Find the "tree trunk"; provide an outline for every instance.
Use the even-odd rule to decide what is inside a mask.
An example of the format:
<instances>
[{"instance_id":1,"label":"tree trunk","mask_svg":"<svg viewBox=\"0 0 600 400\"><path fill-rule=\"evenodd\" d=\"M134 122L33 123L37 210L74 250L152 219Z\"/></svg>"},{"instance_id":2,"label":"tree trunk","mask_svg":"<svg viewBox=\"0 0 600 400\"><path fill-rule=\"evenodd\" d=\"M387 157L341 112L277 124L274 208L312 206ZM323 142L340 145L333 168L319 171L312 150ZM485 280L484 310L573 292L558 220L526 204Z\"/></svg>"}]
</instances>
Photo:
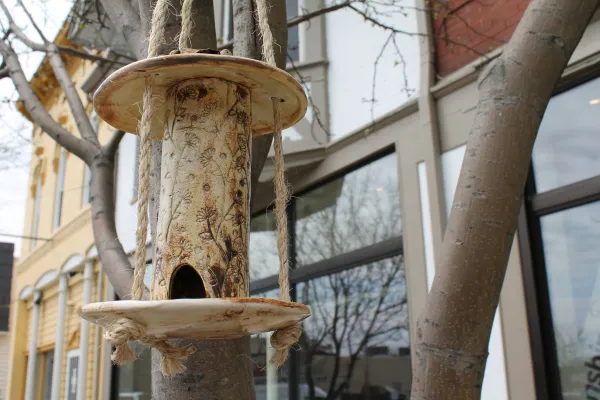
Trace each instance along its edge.
<instances>
[{"instance_id":1,"label":"tree trunk","mask_svg":"<svg viewBox=\"0 0 600 400\"><path fill-rule=\"evenodd\" d=\"M94 240L103 265L110 266L104 269L117 294L123 299L130 299L131 289L131 283L133 279L133 271L117 235L115 220L114 183L115 175L115 150L107 152L101 151L95 156L91 166L91 184L90 188L91 198L92 227L94 236Z\"/></svg>"},{"instance_id":2,"label":"tree trunk","mask_svg":"<svg viewBox=\"0 0 600 400\"><path fill-rule=\"evenodd\" d=\"M502 54L482 72L479 82L480 95L477 112L469 138L456 193L445 236L440 260L426 306L418 322L412 389L412 399L480 399L489 338L515 230L534 141L545 109L568 61L598 5L600 0L533 0Z\"/></svg>"}]
</instances>

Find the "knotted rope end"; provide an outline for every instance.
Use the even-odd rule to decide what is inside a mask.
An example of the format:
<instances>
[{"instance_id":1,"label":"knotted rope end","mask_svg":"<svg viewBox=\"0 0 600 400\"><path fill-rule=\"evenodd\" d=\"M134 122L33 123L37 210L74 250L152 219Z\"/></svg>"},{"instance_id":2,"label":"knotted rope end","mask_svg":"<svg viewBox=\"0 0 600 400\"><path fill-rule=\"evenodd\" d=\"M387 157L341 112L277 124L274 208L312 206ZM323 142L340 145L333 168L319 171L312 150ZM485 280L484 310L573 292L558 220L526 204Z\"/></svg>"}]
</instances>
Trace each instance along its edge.
<instances>
[{"instance_id":1,"label":"knotted rope end","mask_svg":"<svg viewBox=\"0 0 600 400\"><path fill-rule=\"evenodd\" d=\"M299 341L302 334L302 328L300 324L295 324L276 331L271 335L270 341L271 345L276 351L272 358L268 362L277 368L281 368L285 363L289 355L290 348Z\"/></svg>"}]
</instances>

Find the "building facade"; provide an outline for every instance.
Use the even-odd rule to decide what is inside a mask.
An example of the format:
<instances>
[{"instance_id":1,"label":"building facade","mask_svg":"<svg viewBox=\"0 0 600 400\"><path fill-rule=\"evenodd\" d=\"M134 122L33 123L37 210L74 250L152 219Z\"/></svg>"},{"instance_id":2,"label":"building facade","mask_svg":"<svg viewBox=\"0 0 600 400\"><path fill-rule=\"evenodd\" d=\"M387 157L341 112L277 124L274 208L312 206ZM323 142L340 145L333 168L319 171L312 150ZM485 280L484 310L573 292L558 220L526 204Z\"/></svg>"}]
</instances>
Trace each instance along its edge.
<instances>
[{"instance_id":1,"label":"building facade","mask_svg":"<svg viewBox=\"0 0 600 400\"><path fill-rule=\"evenodd\" d=\"M501 53L529 2L525 0L489 3L469 0L435 1L431 15L416 10L425 8L425 1L418 0L406 6L367 14L414 35L403 35L363 21L366 16L347 8L320 16L289 29L288 70L304 85L310 100L306 118L285 134L287 177L294 191L289 207L292 294L296 300L310 306L313 315L304 324L304 335L285 367L278 371L268 366L271 350L267 334L251 338L257 398L270 400L339 399L409 399L415 326L431 285L478 98L476 79L483 66ZM490 339L488 362L482 390L484 400L525 399L600 399L600 322L597 317L600 294L598 205L600 198L600 164L598 131L600 123L600 16L597 12L575 52L544 117L534 151L520 218ZM56 221L56 198L67 205L69 190L58 190L61 180L85 182L85 167L55 148L49 140L35 152L26 225L35 236L53 238L52 243L34 243L15 270L18 297L12 298L12 327L28 334L12 336L11 398L22 398L29 381L42 397L49 381L61 385L60 398L99 399L150 399L151 386L149 353L140 347L137 361L119 368L110 366L109 351L95 327L85 327L73 313L83 302L114 297L93 255L89 208L71 206ZM250 248L252 296L278 297L275 219L271 213L273 165L268 159L252 204ZM135 248L135 221L137 136L126 135L119 150L116 194L118 234L128 253ZM225 45L232 40L232 4L226 0L215 2L218 35ZM71 71L84 92L93 90L108 71L81 63ZM287 0L289 18L324 7L324 0ZM95 38L92 25L71 33L71 40L85 44ZM84 397L68 397L74 376L86 385ZM58 352L63 355L56 382L46 372ZM50 98L46 103L57 119L66 108ZM118 40L104 32L103 43L120 53ZM57 341L56 325L64 320L65 334ZM63 299L67 298L62 319L57 317ZM111 134L107 125L99 131Z\"/></svg>"}]
</instances>

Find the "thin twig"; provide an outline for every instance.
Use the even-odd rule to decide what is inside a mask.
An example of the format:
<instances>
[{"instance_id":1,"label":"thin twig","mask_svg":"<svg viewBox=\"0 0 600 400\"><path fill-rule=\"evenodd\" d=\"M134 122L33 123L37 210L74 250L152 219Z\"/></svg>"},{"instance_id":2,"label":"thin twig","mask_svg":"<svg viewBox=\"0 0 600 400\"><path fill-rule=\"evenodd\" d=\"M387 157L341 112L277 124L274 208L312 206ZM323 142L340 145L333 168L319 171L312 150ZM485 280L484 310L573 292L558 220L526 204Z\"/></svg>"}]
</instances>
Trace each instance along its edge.
<instances>
[{"instance_id":1,"label":"thin twig","mask_svg":"<svg viewBox=\"0 0 600 400\"><path fill-rule=\"evenodd\" d=\"M48 43L49 42L45 36L40 28L35 21L33 17L23 3L22 0L18 0L18 3L21 7L31 22L34 28L44 43Z\"/></svg>"}]
</instances>

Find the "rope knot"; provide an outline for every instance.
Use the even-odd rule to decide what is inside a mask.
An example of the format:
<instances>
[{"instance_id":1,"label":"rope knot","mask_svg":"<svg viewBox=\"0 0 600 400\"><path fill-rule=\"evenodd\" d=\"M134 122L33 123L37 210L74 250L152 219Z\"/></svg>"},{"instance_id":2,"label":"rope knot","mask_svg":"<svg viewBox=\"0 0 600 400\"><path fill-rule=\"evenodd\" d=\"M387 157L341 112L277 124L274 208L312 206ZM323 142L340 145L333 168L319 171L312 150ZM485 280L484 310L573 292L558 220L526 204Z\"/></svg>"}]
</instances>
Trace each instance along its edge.
<instances>
[{"instance_id":1,"label":"rope knot","mask_svg":"<svg viewBox=\"0 0 600 400\"><path fill-rule=\"evenodd\" d=\"M111 324L104 335L105 339L111 344L116 346L115 350L111 356L111 360L117 365L121 365L125 363L136 359L136 355L127 343L132 340L138 340L147 347L151 348L155 348L162 354L161 371L165 376L173 376L184 372L187 369L183 363L189 356L195 352L195 348L191 346L184 348L180 348L172 346L164 339L159 339L146 336L146 326L143 324L130 318L120 318Z\"/></svg>"},{"instance_id":2,"label":"rope knot","mask_svg":"<svg viewBox=\"0 0 600 400\"><path fill-rule=\"evenodd\" d=\"M274 365L278 368L282 367L285 363L289 354L289 349L300 340L302 333L302 329L300 324L295 324L275 331L271 336L270 341L271 345L276 351L272 358L270 359L270 363Z\"/></svg>"}]
</instances>

